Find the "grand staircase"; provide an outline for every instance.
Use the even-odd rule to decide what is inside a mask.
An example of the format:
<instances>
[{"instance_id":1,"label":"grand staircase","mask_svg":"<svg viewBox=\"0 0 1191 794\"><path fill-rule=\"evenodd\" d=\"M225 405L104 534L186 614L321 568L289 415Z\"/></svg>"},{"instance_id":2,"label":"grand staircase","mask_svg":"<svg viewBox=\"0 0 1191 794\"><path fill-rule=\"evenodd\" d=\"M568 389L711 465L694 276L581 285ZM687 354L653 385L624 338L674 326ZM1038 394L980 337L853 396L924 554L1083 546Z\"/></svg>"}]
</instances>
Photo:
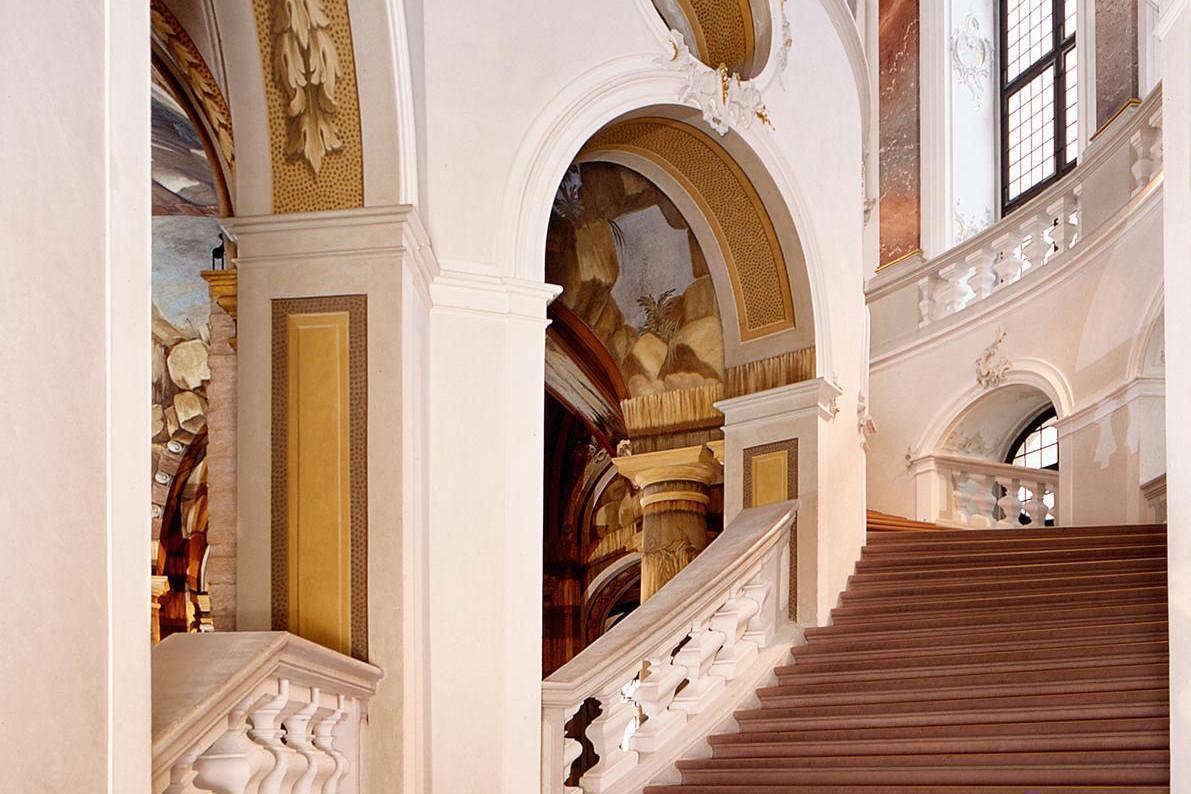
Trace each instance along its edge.
<instances>
[{"instance_id":1,"label":"grand staircase","mask_svg":"<svg viewBox=\"0 0 1191 794\"><path fill-rule=\"evenodd\" d=\"M1166 792L1169 784L1166 534L1164 526L939 531L928 525L870 516L869 540L828 627L807 629L807 645L795 648L788 664L776 668L776 685L757 690L760 707L736 712L738 732L711 736L712 757L679 762L682 784L650 786L647 794L772 794L776 792L879 794L1066 792Z\"/></svg>"}]
</instances>

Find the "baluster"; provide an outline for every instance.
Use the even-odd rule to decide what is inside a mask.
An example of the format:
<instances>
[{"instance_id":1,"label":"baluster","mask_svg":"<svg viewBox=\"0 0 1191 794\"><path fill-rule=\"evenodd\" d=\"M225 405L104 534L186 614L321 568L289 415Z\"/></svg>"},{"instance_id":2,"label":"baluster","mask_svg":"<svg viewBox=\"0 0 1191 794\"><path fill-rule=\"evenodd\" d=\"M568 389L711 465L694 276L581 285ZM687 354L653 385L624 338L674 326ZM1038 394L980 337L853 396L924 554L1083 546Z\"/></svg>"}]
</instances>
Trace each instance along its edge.
<instances>
[{"instance_id":1,"label":"baluster","mask_svg":"<svg viewBox=\"0 0 1191 794\"><path fill-rule=\"evenodd\" d=\"M960 310L967 304L968 296L967 278L971 269L966 265L961 263L954 263L943 268L939 272L939 277L944 281L937 300L941 300L941 305L937 309L939 317L950 315Z\"/></svg>"},{"instance_id":2,"label":"baluster","mask_svg":"<svg viewBox=\"0 0 1191 794\"><path fill-rule=\"evenodd\" d=\"M975 486L972 501L974 512L972 524L982 527L993 527L996 523L994 512L996 504L996 494L993 489L999 487L996 478L992 475L975 473L971 475Z\"/></svg>"},{"instance_id":3,"label":"baluster","mask_svg":"<svg viewBox=\"0 0 1191 794\"><path fill-rule=\"evenodd\" d=\"M1045 526L1045 520L1048 510L1045 504L1045 499L1046 485L1044 481L1036 481L1031 483L1031 496L1029 500L1029 507L1028 511L1031 519L1031 526L1037 528L1041 528Z\"/></svg>"},{"instance_id":4,"label":"baluster","mask_svg":"<svg viewBox=\"0 0 1191 794\"><path fill-rule=\"evenodd\" d=\"M298 711L284 719L283 723L286 733L286 746L307 761L299 777L294 778L300 765L296 765L288 777L294 781L285 790L294 794L309 794L319 770L318 760L320 756L311 743L310 724L312 718L318 709L319 692L318 688L312 688L310 702Z\"/></svg>"},{"instance_id":5,"label":"baluster","mask_svg":"<svg viewBox=\"0 0 1191 794\"><path fill-rule=\"evenodd\" d=\"M1027 238L1024 243L1022 249L1023 256L1027 263L1022 269L1026 271L1039 268L1045 261L1046 256L1051 249L1051 243L1045 239L1045 231L1053 225L1049 215L1038 214L1026 220L1022 228L1023 238Z\"/></svg>"},{"instance_id":6,"label":"baluster","mask_svg":"<svg viewBox=\"0 0 1191 794\"><path fill-rule=\"evenodd\" d=\"M279 794L288 766L287 748L282 741L284 732L278 721L278 716L289 701L290 680L280 678L278 682L278 693L275 697L263 699L251 713L249 717L251 728L248 734L250 738L265 749L273 759L273 766L257 788L258 794Z\"/></svg>"},{"instance_id":7,"label":"baluster","mask_svg":"<svg viewBox=\"0 0 1191 794\"><path fill-rule=\"evenodd\" d=\"M207 750L199 755L194 762L195 776L193 784L197 789L223 794L244 794L254 771L253 756L255 746L247 736L248 726L246 720L247 704L242 703L228 715L228 729L217 738Z\"/></svg>"},{"instance_id":8,"label":"baluster","mask_svg":"<svg viewBox=\"0 0 1191 794\"><path fill-rule=\"evenodd\" d=\"M711 673L731 681L757 657L757 644L744 638L749 620L760 611L761 605L744 594L744 587L735 589L724 605L711 619L711 629L723 633L724 641L711 666Z\"/></svg>"},{"instance_id":9,"label":"baluster","mask_svg":"<svg viewBox=\"0 0 1191 794\"><path fill-rule=\"evenodd\" d=\"M1004 514L1001 520L1001 525L1007 528L1020 528L1020 516L1022 509L1022 502L1020 493L1021 483L1020 478L1014 477L1007 480L1007 484L1002 484L1006 491L998 501L998 505Z\"/></svg>"},{"instance_id":10,"label":"baluster","mask_svg":"<svg viewBox=\"0 0 1191 794\"><path fill-rule=\"evenodd\" d=\"M580 778L580 787L583 791L598 794L607 790L614 783L636 765L638 757L636 752L622 747L626 727L633 718L635 711L634 704L622 696L623 684L611 684L596 696L602 712L588 726L587 735L600 760Z\"/></svg>"},{"instance_id":11,"label":"baluster","mask_svg":"<svg viewBox=\"0 0 1191 794\"><path fill-rule=\"evenodd\" d=\"M744 595L758 604L758 611L750 619L744 635L744 640L754 642L758 648L767 648L772 641L776 628L774 620L774 612L766 607L772 588L771 582L767 581L761 573L755 577L744 587ZM766 567L770 564L767 560Z\"/></svg>"},{"instance_id":12,"label":"baluster","mask_svg":"<svg viewBox=\"0 0 1191 794\"><path fill-rule=\"evenodd\" d=\"M187 791L195 775L194 764L198 755L197 751L193 751L183 757L170 768L170 784L161 794L183 794Z\"/></svg>"},{"instance_id":13,"label":"baluster","mask_svg":"<svg viewBox=\"0 0 1191 794\"><path fill-rule=\"evenodd\" d=\"M1132 177L1132 184L1131 195L1135 195L1149 183L1158 168L1153 156L1153 140L1155 136L1154 130L1147 126L1143 126L1132 134L1130 138L1132 163L1130 169Z\"/></svg>"},{"instance_id":14,"label":"baluster","mask_svg":"<svg viewBox=\"0 0 1191 794\"><path fill-rule=\"evenodd\" d=\"M1006 286L1013 283L1022 276L1022 262L1019 250L1021 242L1020 234L1006 234L997 238L993 243L993 248L996 252L996 259L993 267L997 277L999 286Z\"/></svg>"},{"instance_id":15,"label":"baluster","mask_svg":"<svg viewBox=\"0 0 1191 794\"><path fill-rule=\"evenodd\" d=\"M688 716L682 711L670 708L678 686L687 678L685 669L673 663L670 651L676 643L668 642L647 658L648 670L641 679L634 697L647 718L633 735L630 742L631 748L640 752L652 752L657 750L677 732L681 730Z\"/></svg>"},{"instance_id":16,"label":"baluster","mask_svg":"<svg viewBox=\"0 0 1191 794\"><path fill-rule=\"evenodd\" d=\"M925 326L935 319L936 308L935 293L938 287L938 279L932 276L925 276L918 281L919 297L918 305L919 313L919 327Z\"/></svg>"},{"instance_id":17,"label":"baluster","mask_svg":"<svg viewBox=\"0 0 1191 794\"><path fill-rule=\"evenodd\" d=\"M997 285L998 281L998 275L995 269L995 254L988 249L982 248L969 254L965 259L965 265L970 268L972 274L969 282L974 293L976 300L981 300L989 296Z\"/></svg>"},{"instance_id":18,"label":"baluster","mask_svg":"<svg viewBox=\"0 0 1191 794\"><path fill-rule=\"evenodd\" d=\"M693 622L689 641L674 657L674 663L686 669L687 686L678 694L673 703L672 708L685 711L689 714L695 714L702 710L723 688L724 678L710 674L710 668L716 654L724 643L724 635L720 632L711 630L705 626L703 620Z\"/></svg>"},{"instance_id":19,"label":"baluster","mask_svg":"<svg viewBox=\"0 0 1191 794\"><path fill-rule=\"evenodd\" d=\"M1071 247L1073 238L1071 221L1074 199L1068 195L1064 195L1050 205L1047 210L1048 214L1054 217L1053 225L1051 231L1051 238L1053 245L1052 253L1048 259L1061 254Z\"/></svg>"},{"instance_id":20,"label":"baluster","mask_svg":"<svg viewBox=\"0 0 1191 794\"><path fill-rule=\"evenodd\" d=\"M571 776L573 763L583 754L583 745L578 739L565 736L565 726L577 713L583 705L582 701L564 711L562 720L563 740L562 758L563 774L563 794L582 794L582 789L575 787L569 786L565 783Z\"/></svg>"},{"instance_id":21,"label":"baluster","mask_svg":"<svg viewBox=\"0 0 1191 794\"><path fill-rule=\"evenodd\" d=\"M347 756L335 747L334 728L347 717L347 696L338 694L335 708L315 724L313 742L315 746L333 761L333 767L322 786L320 794L337 794L340 783L351 767Z\"/></svg>"},{"instance_id":22,"label":"baluster","mask_svg":"<svg viewBox=\"0 0 1191 794\"><path fill-rule=\"evenodd\" d=\"M1163 117L1161 111L1157 111L1149 120L1149 125L1154 131L1150 147L1150 157L1154 164L1154 174L1164 167Z\"/></svg>"}]
</instances>

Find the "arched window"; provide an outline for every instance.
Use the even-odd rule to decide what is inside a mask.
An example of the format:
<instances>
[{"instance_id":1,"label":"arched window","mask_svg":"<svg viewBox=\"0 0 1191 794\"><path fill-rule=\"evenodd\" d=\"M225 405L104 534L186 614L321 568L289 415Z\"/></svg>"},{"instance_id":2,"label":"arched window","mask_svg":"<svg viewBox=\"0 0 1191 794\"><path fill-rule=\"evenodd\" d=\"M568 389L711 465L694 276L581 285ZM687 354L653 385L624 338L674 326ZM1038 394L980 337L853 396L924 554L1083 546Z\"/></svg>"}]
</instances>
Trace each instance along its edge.
<instances>
[{"instance_id":1,"label":"arched window","mask_svg":"<svg viewBox=\"0 0 1191 794\"><path fill-rule=\"evenodd\" d=\"M1006 212L1035 195L1073 166L1079 153L1078 72L1076 44L1077 0L1001 0L1001 134L1002 206Z\"/></svg>"},{"instance_id":2,"label":"arched window","mask_svg":"<svg viewBox=\"0 0 1191 794\"><path fill-rule=\"evenodd\" d=\"M1059 452L1056 422L1057 418L1053 408L1048 408L1027 425L1009 448L1006 463L1029 468L1058 470L1059 466Z\"/></svg>"}]
</instances>

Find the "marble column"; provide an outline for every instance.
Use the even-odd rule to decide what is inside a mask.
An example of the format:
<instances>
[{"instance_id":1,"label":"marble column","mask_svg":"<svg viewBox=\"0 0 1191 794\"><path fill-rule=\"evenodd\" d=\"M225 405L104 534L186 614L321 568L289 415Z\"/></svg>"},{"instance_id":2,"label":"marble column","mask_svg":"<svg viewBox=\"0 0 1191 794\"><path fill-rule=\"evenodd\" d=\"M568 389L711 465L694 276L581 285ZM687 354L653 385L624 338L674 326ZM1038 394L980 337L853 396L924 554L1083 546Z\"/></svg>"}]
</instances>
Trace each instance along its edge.
<instances>
[{"instance_id":1,"label":"marble column","mask_svg":"<svg viewBox=\"0 0 1191 794\"><path fill-rule=\"evenodd\" d=\"M707 444L615 458L614 462L621 474L641 488L642 530L640 539L642 560L641 597L642 603L686 566L706 545L707 513L710 486L721 479L723 468Z\"/></svg>"}]
</instances>

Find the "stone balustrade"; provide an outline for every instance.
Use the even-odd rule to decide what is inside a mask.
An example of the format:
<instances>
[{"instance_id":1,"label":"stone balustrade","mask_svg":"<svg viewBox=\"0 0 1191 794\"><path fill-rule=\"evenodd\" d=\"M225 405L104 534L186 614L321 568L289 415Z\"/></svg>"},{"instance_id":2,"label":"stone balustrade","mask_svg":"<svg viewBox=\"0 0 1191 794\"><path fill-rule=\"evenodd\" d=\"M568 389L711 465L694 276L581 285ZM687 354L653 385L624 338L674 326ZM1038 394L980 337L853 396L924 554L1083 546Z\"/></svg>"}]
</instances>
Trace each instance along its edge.
<instances>
[{"instance_id":1,"label":"stone balustrade","mask_svg":"<svg viewBox=\"0 0 1191 794\"><path fill-rule=\"evenodd\" d=\"M376 690L381 670L285 632L232 632L172 635L154 648L152 660L153 708L153 794L191 794L202 791L229 794L359 794L365 790L361 770L368 701Z\"/></svg>"},{"instance_id":2,"label":"stone balustrade","mask_svg":"<svg viewBox=\"0 0 1191 794\"><path fill-rule=\"evenodd\" d=\"M878 272L866 286L877 341L894 340L934 325L1043 272L1056 270L1083 250L1084 244L1130 207L1162 175L1162 87L1099 134L1071 172L985 231L929 261L905 261ZM914 322L903 315L913 312ZM902 317L886 316L893 311Z\"/></svg>"},{"instance_id":3,"label":"stone balustrade","mask_svg":"<svg viewBox=\"0 0 1191 794\"><path fill-rule=\"evenodd\" d=\"M917 459L914 463L921 503L928 506L926 520L955 526L979 528L1010 528L1043 526L1048 519L1053 525L1059 525L1059 471L1029 468L952 455L932 455Z\"/></svg>"},{"instance_id":4,"label":"stone balustrade","mask_svg":"<svg viewBox=\"0 0 1191 794\"><path fill-rule=\"evenodd\" d=\"M777 629L788 620L790 539L797 514L797 501L744 510L700 556L673 578L649 600L542 683L542 794L638 791L664 763L671 763L694 737L691 722L720 698L731 681L756 674L760 666L770 666L758 653L773 643Z\"/></svg>"}]
</instances>

